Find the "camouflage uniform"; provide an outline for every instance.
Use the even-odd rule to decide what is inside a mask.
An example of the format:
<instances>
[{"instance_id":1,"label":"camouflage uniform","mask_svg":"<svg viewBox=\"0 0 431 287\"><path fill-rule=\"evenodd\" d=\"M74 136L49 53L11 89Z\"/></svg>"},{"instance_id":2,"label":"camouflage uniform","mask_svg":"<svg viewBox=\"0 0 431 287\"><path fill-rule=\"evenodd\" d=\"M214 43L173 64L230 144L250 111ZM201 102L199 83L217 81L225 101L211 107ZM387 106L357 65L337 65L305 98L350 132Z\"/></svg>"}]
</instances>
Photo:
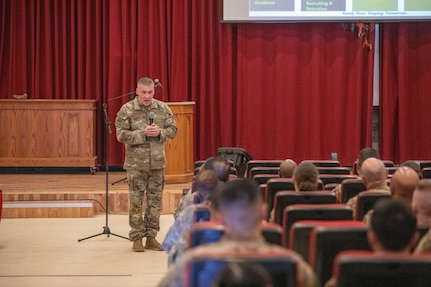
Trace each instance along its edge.
<instances>
[{"instance_id":1,"label":"camouflage uniform","mask_svg":"<svg viewBox=\"0 0 431 287\"><path fill-rule=\"evenodd\" d=\"M431 252L431 228L421 239L414 251L414 254L418 254L427 253Z\"/></svg>"},{"instance_id":2,"label":"camouflage uniform","mask_svg":"<svg viewBox=\"0 0 431 287\"><path fill-rule=\"evenodd\" d=\"M124 104L118 113L115 121L116 129L116 134L118 141L125 144L126 152L124 164L124 170L126 168L129 185L129 222L131 229L129 236L132 241L138 240L143 237L155 237L160 228L159 225L159 220L162 202L162 194L164 186L164 170L166 166L166 159L164 147L164 142L174 138L177 133L177 127L172 113L169 107L164 103L153 98L151 105L147 106L140 105L137 98ZM160 129L160 135L157 137L146 137L144 129L149 123L149 116L150 112L154 112L154 122ZM147 198L147 206L144 220L142 217L142 204L145 191Z\"/></svg>"},{"instance_id":3,"label":"camouflage uniform","mask_svg":"<svg viewBox=\"0 0 431 287\"><path fill-rule=\"evenodd\" d=\"M253 253L257 256L260 254L267 254L271 253L275 256L280 255L289 255L297 261L297 276L298 286L303 287L315 287L319 286L317 278L313 270L302 258L302 257L293 251L277 245L268 244L261 236L253 240L240 240L232 238L225 234L221 240L221 241L200 246L190 249L184 253L184 254L175 264L171 266L167 274L158 285L160 287L179 287L186 286L188 267L193 258L203 254L221 254L225 253L232 257ZM208 286L210 286L212 282L208 282Z\"/></svg>"}]
</instances>

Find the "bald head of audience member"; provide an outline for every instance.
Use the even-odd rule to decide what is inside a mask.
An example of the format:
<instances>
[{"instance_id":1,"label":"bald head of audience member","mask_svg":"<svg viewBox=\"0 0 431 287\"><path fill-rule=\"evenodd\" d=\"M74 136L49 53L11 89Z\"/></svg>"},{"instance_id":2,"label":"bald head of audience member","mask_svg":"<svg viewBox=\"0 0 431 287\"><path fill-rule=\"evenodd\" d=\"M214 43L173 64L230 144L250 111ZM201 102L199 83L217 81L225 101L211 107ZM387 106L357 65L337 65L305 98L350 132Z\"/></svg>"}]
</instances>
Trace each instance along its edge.
<instances>
[{"instance_id":1,"label":"bald head of audience member","mask_svg":"<svg viewBox=\"0 0 431 287\"><path fill-rule=\"evenodd\" d=\"M214 194L212 201L212 205L218 219L225 227L225 235L236 240L254 240L261 236L261 223L264 212L264 207L262 199L262 195L258 190L258 186L253 181L246 179L238 179L222 185L218 188Z\"/></svg>"},{"instance_id":2,"label":"bald head of audience member","mask_svg":"<svg viewBox=\"0 0 431 287\"><path fill-rule=\"evenodd\" d=\"M402 201L410 206L412 202L413 193L420 179L416 171L406 166L402 166L404 167L399 167L393 175L391 180L390 189L393 198Z\"/></svg>"},{"instance_id":3,"label":"bald head of audience member","mask_svg":"<svg viewBox=\"0 0 431 287\"><path fill-rule=\"evenodd\" d=\"M374 206L374 212L370 224L370 228L368 232L368 240L373 250L377 253L410 253L412 249L417 243L419 236L417 229L417 221L410 207L403 202L391 199L381 199Z\"/></svg>"},{"instance_id":4,"label":"bald head of audience member","mask_svg":"<svg viewBox=\"0 0 431 287\"><path fill-rule=\"evenodd\" d=\"M223 158L221 157L210 157L203 163L200 169L200 171L205 170L211 170L216 174L220 181L225 182L229 181L230 166L229 162Z\"/></svg>"},{"instance_id":5,"label":"bald head of audience member","mask_svg":"<svg viewBox=\"0 0 431 287\"><path fill-rule=\"evenodd\" d=\"M358 158L356 164L356 173L357 171L358 175L361 175L361 168L364 161L369 158L375 158L380 159L380 157L378 151L375 149L370 147L366 147L362 149L361 149L358 155Z\"/></svg>"},{"instance_id":6,"label":"bald head of audience member","mask_svg":"<svg viewBox=\"0 0 431 287\"><path fill-rule=\"evenodd\" d=\"M361 169L361 173L364 183L368 190L374 189L387 184L386 182L387 178L387 171L384 164L380 159L374 158L367 158L362 164Z\"/></svg>"},{"instance_id":7,"label":"bald head of audience member","mask_svg":"<svg viewBox=\"0 0 431 287\"><path fill-rule=\"evenodd\" d=\"M298 191L316 191L318 187L318 181L319 175L318 171L316 167L313 163L307 162L301 162L296 169L294 173L293 180L293 182L295 186L295 190Z\"/></svg>"},{"instance_id":8,"label":"bald head of audience member","mask_svg":"<svg viewBox=\"0 0 431 287\"><path fill-rule=\"evenodd\" d=\"M423 179L419 181L419 182L416 188L413 193L412 206L413 211L418 221L418 225L423 226L431 226L431 179Z\"/></svg>"},{"instance_id":9,"label":"bald head of audience member","mask_svg":"<svg viewBox=\"0 0 431 287\"><path fill-rule=\"evenodd\" d=\"M406 166L411 168L419 175L420 179L422 178L422 174L421 170L420 165L419 163L413 160L407 160L401 164L400 167L402 167Z\"/></svg>"},{"instance_id":10,"label":"bald head of audience member","mask_svg":"<svg viewBox=\"0 0 431 287\"><path fill-rule=\"evenodd\" d=\"M279 176L282 178L292 178L295 170L297 167L297 166L296 162L290 159L287 159L280 164Z\"/></svg>"}]
</instances>

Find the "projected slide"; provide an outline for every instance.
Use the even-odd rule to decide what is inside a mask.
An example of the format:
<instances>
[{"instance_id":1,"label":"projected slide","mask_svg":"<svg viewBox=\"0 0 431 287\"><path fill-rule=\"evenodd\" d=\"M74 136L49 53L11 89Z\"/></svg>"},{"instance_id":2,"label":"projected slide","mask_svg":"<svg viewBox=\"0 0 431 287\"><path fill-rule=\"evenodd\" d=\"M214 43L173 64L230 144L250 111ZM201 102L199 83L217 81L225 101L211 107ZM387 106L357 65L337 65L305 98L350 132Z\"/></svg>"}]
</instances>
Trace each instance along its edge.
<instances>
[{"instance_id":1,"label":"projected slide","mask_svg":"<svg viewBox=\"0 0 431 287\"><path fill-rule=\"evenodd\" d=\"M263 21L284 22L341 21L373 21L377 22L390 21L431 20L431 0L223 0L223 14L222 21L231 22L258 22Z\"/></svg>"},{"instance_id":2,"label":"projected slide","mask_svg":"<svg viewBox=\"0 0 431 287\"><path fill-rule=\"evenodd\" d=\"M353 5L352 10L355 11L398 11L398 0L377 0L379 1L373 0L353 0Z\"/></svg>"},{"instance_id":3,"label":"projected slide","mask_svg":"<svg viewBox=\"0 0 431 287\"><path fill-rule=\"evenodd\" d=\"M250 11L294 11L294 0L250 0Z\"/></svg>"}]
</instances>

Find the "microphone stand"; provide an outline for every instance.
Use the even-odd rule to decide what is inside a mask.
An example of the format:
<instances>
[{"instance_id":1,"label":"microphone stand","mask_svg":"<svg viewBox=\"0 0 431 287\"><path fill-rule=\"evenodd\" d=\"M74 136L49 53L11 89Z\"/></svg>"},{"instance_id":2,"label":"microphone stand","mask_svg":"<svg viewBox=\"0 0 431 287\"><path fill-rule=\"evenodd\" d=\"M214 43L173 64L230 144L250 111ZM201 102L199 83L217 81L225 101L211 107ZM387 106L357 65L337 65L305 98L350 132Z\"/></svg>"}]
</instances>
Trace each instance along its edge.
<instances>
[{"instance_id":1,"label":"microphone stand","mask_svg":"<svg viewBox=\"0 0 431 287\"><path fill-rule=\"evenodd\" d=\"M103 232L83 238L78 240L78 242L105 234L109 237L111 235L119 237L130 241L130 239L128 238L111 232L108 223L108 217L109 211L108 213L109 203L108 196L109 196L108 192L108 188L109 184L108 183L109 163L108 159L109 151L109 134L112 133L110 125L112 124L108 116L107 109L107 105L106 101L103 105L104 116L106 128L105 137L105 176L105 193L106 199L105 208L106 222L103 228ZM136 93L132 92L114 98L107 101L108 102L128 96L130 97Z\"/></svg>"}]
</instances>

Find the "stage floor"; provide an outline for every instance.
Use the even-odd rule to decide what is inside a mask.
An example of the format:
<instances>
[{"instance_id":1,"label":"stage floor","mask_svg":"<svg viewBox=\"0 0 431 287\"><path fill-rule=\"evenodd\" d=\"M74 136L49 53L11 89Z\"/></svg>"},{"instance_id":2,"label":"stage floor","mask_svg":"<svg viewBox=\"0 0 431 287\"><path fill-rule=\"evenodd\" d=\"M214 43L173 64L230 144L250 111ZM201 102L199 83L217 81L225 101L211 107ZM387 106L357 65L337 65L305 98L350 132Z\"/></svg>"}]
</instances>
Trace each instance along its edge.
<instances>
[{"instance_id":1,"label":"stage floor","mask_svg":"<svg viewBox=\"0 0 431 287\"><path fill-rule=\"evenodd\" d=\"M106 190L108 190L109 200L109 212L119 214L127 214L128 210L128 186L127 181L123 180L126 176L126 172L110 172L107 177L105 172L98 172L94 174L6 174L0 175L0 188L3 192L3 200L5 203L22 202L32 203L41 201L54 202L64 201L68 202L77 201L94 201L94 211L96 214L104 212L104 207L106 204ZM162 214L172 213L176 204L181 196L184 188L189 188L192 183L185 183L181 184L166 184L163 195L163 201ZM13 211L4 207L3 218L26 217L63 217L61 216L45 216L44 211L34 212L30 213L33 215L39 213L43 215L39 216L31 216L23 212ZM106 185L107 178L109 183ZM69 217L77 217L75 216L66 216Z\"/></svg>"}]
</instances>

